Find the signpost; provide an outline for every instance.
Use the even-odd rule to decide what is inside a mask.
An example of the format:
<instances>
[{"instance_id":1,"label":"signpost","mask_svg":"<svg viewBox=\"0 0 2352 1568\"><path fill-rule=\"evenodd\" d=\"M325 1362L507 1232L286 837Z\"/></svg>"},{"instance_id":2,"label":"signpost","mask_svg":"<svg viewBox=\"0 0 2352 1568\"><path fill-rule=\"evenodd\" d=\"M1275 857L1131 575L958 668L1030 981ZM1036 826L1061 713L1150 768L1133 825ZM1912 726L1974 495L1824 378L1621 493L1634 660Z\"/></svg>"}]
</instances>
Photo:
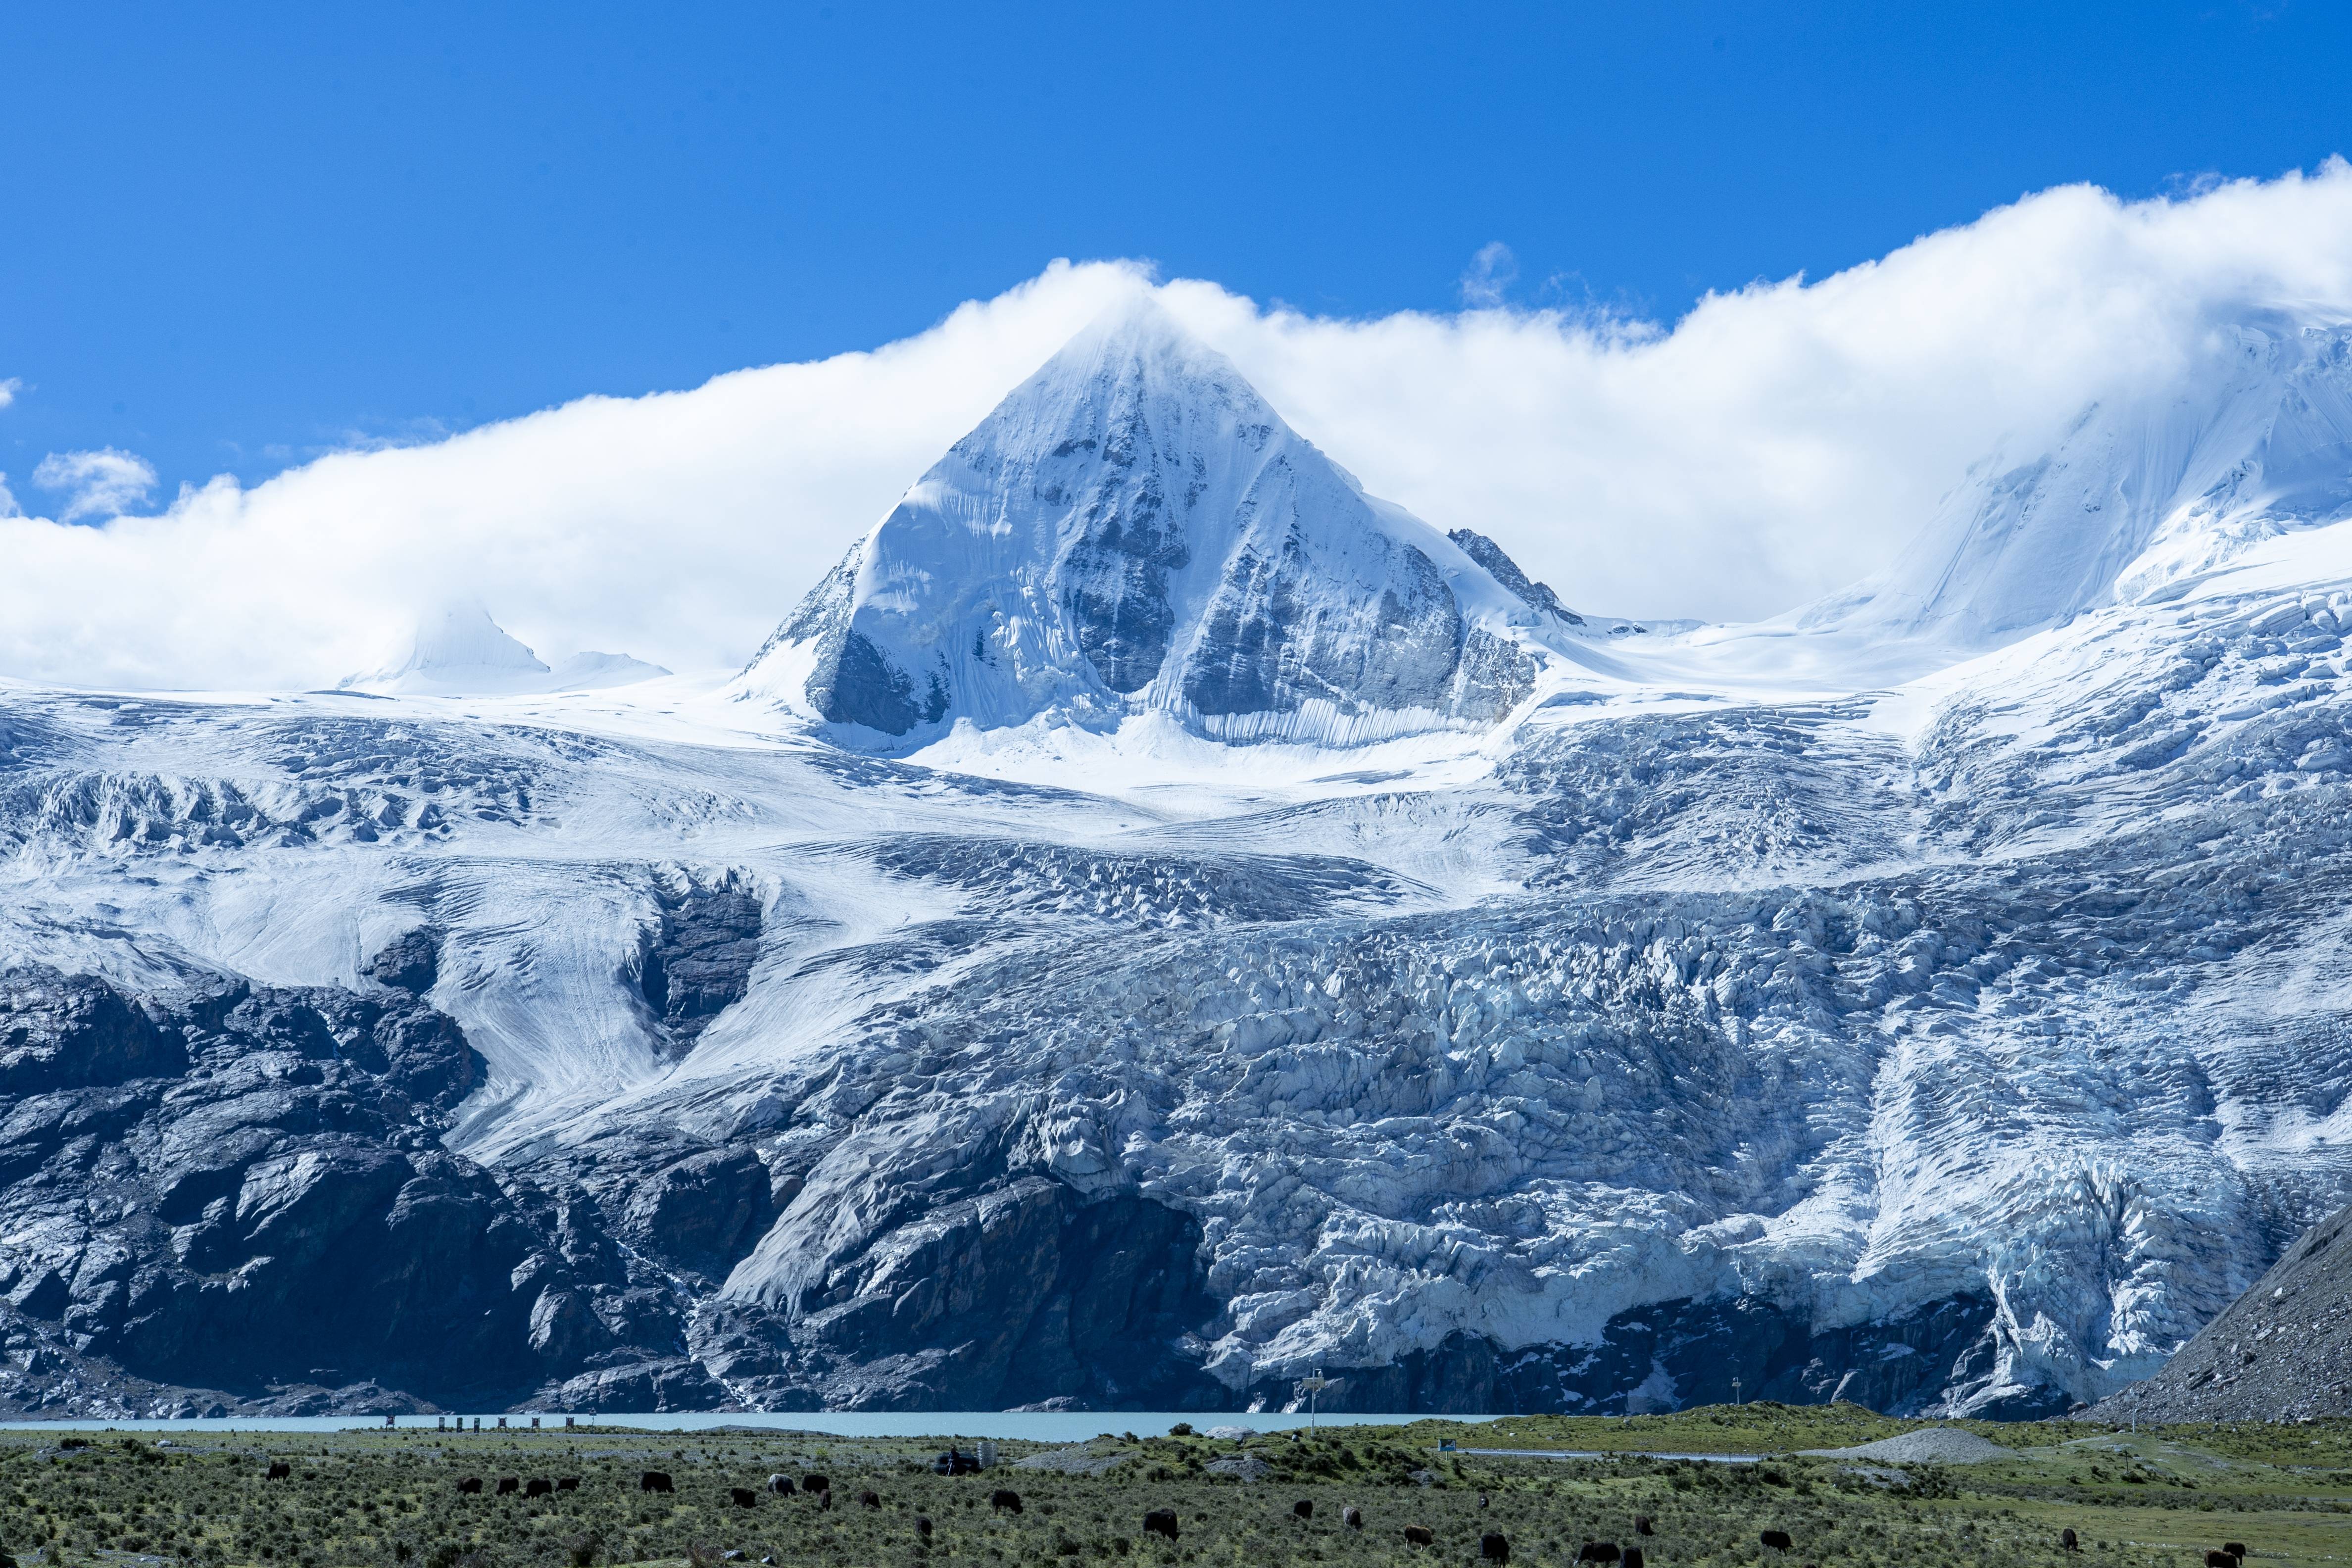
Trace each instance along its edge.
<instances>
[{"instance_id":1,"label":"signpost","mask_svg":"<svg viewBox=\"0 0 2352 1568\"><path fill-rule=\"evenodd\" d=\"M1297 1384L1297 1388L1305 1394L1309 1405L1310 1434L1315 1431L1317 1395L1328 1384L1322 1371L1318 1367Z\"/></svg>"}]
</instances>

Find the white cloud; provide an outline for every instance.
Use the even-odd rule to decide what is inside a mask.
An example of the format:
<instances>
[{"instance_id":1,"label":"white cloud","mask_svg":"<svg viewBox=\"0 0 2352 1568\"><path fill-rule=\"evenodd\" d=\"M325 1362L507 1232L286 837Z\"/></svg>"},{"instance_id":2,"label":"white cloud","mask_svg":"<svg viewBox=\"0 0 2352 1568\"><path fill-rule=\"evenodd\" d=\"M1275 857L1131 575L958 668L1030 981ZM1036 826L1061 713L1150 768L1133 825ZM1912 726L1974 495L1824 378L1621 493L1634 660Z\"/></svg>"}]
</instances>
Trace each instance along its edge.
<instances>
[{"instance_id":1,"label":"white cloud","mask_svg":"<svg viewBox=\"0 0 2352 1568\"><path fill-rule=\"evenodd\" d=\"M2005 437L2050 430L2104 391L2179 374L2225 322L2259 309L2352 320L2352 168L2335 162L2318 173L2129 205L2088 186L2050 190L1817 283L1790 279L1707 299L1672 328L1602 316L1489 309L1348 322L1265 309L1204 281L1164 285L1167 305L1234 358L1293 423L1366 482L1437 525L1489 531L1571 603L1607 612L1748 617L1776 614L1883 564L1972 460ZM83 526L0 517L0 673L89 684L308 687L380 662L422 607L472 595L542 656L606 647L688 670L739 663L857 533L1001 395L1115 297L1148 284L1131 267L1057 265L1007 295L961 307L927 332L868 353L738 372L690 391L631 399L591 398L425 446L331 455L247 490L225 479L183 492L161 515Z\"/></svg>"},{"instance_id":2,"label":"white cloud","mask_svg":"<svg viewBox=\"0 0 2352 1568\"><path fill-rule=\"evenodd\" d=\"M0 409L5 409L12 405L22 389L22 379L11 377L0 380Z\"/></svg>"},{"instance_id":3,"label":"white cloud","mask_svg":"<svg viewBox=\"0 0 2352 1568\"><path fill-rule=\"evenodd\" d=\"M133 454L110 447L101 449L49 454L34 469L32 482L44 489L67 494L67 502L56 520L62 524L88 516L116 517L147 499L157 484L157 473L148 462Z\"/></svg>"},{"instance_id":4,"label":"white cloud","mask_svg":"<svg viewBox=\"0 0 2352 1568\"><path fill-rule=\"evenodd\" d=\"M1475 255L1471 265L1459 281L1460 295L1465 306L1473 309L1495 309L1503 305L1510 285L1517 279L1517 258L1509 247L1497 239L1481 247Z\"/></svg>"}]
</instances>

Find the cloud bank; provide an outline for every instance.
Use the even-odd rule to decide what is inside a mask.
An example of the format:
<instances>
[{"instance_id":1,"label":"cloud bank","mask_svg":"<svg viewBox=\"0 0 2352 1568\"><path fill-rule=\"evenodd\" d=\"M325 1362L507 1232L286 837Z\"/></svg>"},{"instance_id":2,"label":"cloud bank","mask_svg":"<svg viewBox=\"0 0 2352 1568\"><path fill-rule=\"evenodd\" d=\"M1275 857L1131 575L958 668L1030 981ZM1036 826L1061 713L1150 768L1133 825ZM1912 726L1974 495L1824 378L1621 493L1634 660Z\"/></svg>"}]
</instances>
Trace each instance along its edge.
<instances>
[{"instance_id":1,"label":"cloud bank","mask_svg":"<svg viewBox=\"0 0 2352 1568\"><path fill-rule=\"evenodd\" d=\"M1675 324L1511 307L1506 250L1473 261L1463 313L1331 321L1262 305L1201 280L1157 283L1133 263L1060 264L996 299L962 305L922 334L866 353L735 372L692 390L629 399L593 397L425 446L331 455L247 489L221 478L143 517L112 515L140 500L153 473L128 453L56 454L32 478L64 497L55 517L0 516L0 673L28 680L110 687L277 689L317 686L380 662L427 607L476 597L543 657L615 648L685 671L739 665L801 595L944 448L1094 315L1129 291L1156 286L1169 308L1233 358L1297 428L1382 494L1437 524L1490 532L1572 604L1610 613L1756 619L1865 576L1893 555L1972 461L2003 440L2038 439L2104 394L2188 374L2232 321L2271 310L2330 323L2352 319L2352 167L2335 160L2315 173L2132 204L2084 185L2043 192L1829 279L1769 282L1706 299Z\"/></svg>"}]
</instances>

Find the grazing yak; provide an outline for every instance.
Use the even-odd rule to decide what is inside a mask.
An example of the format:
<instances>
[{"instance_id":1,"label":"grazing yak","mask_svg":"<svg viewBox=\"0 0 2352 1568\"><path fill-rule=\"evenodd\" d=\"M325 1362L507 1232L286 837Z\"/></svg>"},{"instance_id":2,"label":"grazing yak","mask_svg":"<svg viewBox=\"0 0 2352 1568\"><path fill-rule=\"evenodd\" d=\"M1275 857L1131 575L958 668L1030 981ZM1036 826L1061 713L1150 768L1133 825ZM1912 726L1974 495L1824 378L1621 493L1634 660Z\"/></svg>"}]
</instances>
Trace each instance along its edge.
<instances>
[{"instance_id":1,"label":"grazing yak","mask_svg":"<svg viewBox=\"0 0 2352 1568\"><path fill-rule=\"evenodd\" d=\"M1760 1540L1764 1546L1783 1552L1792 1550L1792 1538L1784 1531L1773 1529L1761 1531Z\"/></svg>"},{"instance_id":2,"label":"grazing yak","mask_svg":"<svg viewBox=\"0 0 2352 1568\"><path fill-rule=\"evenodd\" d=\"M483 1482L479 1477L468 1477L460 1479L457 1484L457 1490L461 1494L478 1495L483 1491Z\"/></svg>"},{"instance_id":3,"label":"grazing yak","mask_svg":"<svg viewBox=\"0 0 2352 1568\"><path fill-rule=\"evenodd\" d=\"M1643 1549L1637 1546L1624 1548L1619 1568L1645 1568L1645 1560Z\"/></svg>"},{"instance_id":4,"label":"grazing yak","mask_svg":"<svg viewBox=\"0 0 2352 1568\"><path fill-rule=\"evenodd\" d=\"M1434 1542L1434 1532L1426 1526L1414 1525L1405 1527L1402 1532L1408 1543L1431 1547Z\"/></svg>"},{"instance_id":5,"label":"grazing yak","mask_svg":"<svg viewBox=\"0 0 2352 1568\"><path fill-rule=\"evenodd\" d=\"M918 1536L927 1542L933 1532L933 1522L928 1516L918 1515L914 1522Z\"/></svg>"},{"instance_id":6,"label":"grazing yak","mask_svg":"<svg viewBox=\"0 0 2352 1568\"><path fill-rule=\"evenodd\" d=\"M1587 1541L1581 1546L1577 1560L1580 1563L1593 1563L1614 1564L1620 1563L1621 1553L1619 1547L1613 1542Z\"/></svg>"},{"instance_id":7,"label":"grazing yak","mask_svg":"<svg viewBox=\"0 0 2352 1568\"><path fill-rule=\"evenodd\" d=\"M1510 1559L1510 1551L1507 1540L1502 1533L1488 1532L1481 1536L1480 1554L1483 1561L1507 1564Z\"/></svg>"},{"instance_id":8,"label":"grazing yak","mask_svg":"<svg viewBox=\"0 0 2352 1568\"><path fill-rule=\"evenodd\" d=\"M1637 1535L1647 1536L1654 1534L1652 1518L1645 1515L1636 1515L1633 1520L1633 1531Z\"/></svg>"},{"instance_id":9,"label":"grazing yak","mask_svg":"<svg viewBox=\"0 0 2352 1568\"><path fill-rule=\"evenodd\" d=\"M496 1486L497 1494L500 1496L512 1495L520 1490L520 1483L518 1478L509 1476L499 1478Z\"/></svg>"},{"instance_id":10,"label":"grazing yak","mask_svg":"<svg viewBox=\"0 0 2352 1568\"><path fill-rule=\"evenodd\" d=\"M291 1473L290 1464L280 1461L271 1463L268 1468L266 1479L272 1480L290 1479Z\"/></svg>"},{"instance_id":11,"label":"grazing yak","mask_svg":"<svg viewBox=\"0 0 2352 1568\"><path fill-rule=\"evenodd\" d=\"M829 1495L830 1488L829 1479L822 1474L811 1474L803 1478L801 1484L803 1491L812 1493L824 1493Z\"/></svg>"},{"instance_id":12,"label":"grazing yak","mask_svg":"<svg viewBox=\"0 0 2352 1568\"><path fill-rule=\"evenodd\" d=\"M1314 1510L1314 1505L1311 1500L1301 1500L1294 1503L1292 1512L1297 1519L1303 1521L1311 1521Z\"/></svg>"},{"instance_id":13,"label":"grazing yak","mask_svg":"<svg viewBox=\"0 0 2352 1568\"><path fill-rule=\"evenodd\" d=\"M1352 1529L1361 1529L1363 1521L1360 1509L1351 1505L1343 1509L1342 1519L1344 1524Z\"/></svg>"},{"instance_id":14,"label":"grazing yak","mask_svg":"<svg viewBox=\"0 0 2352 1568\"><path fill-rule=\"evenodd\" d=\"M738 1508L751 1508L757 1505L757 1494L752 1489L742 1487L730 1487L729 1490L731 1503Z\"/></svg>"},{"instance_id":15,"label":"grazing yak","mask_svg":"<svg viewBox=\"0 0 2352 1568\"><path fill-rule=\"evenodd\" d=\"M580 1485L580 1478L576 1477L558 1478L554 1484L556 1491L577 1491Z\"/></svg>"},{"instance_id":16,"label":"grazing yak","mask_svg":"<svg viewBox=\"0 0 2352 1568\"><path fill-rule=\"evenodd\" d=\"M1004 1489L997 1489L991 1493L991 1504L993 1509L1018 1514L1023 1513L1023 1503L1020 1495L1015 1491Z\"/></svg>"},{"instance_id":17,"label":"grazing yak","mask_svg":"<svg viewBox=\"0 0 2352 1568\"><path fill-rule=\"evenodd\" d=\"M2061 1539L2062 1549L2070 1552L2075 1552L2080 1550L2078 1534L2071 1526L2062 1531Z\"/></svg>"},{"instance_id":18,"label":"grazing yak","mask_svg":"<svg viewBox=\"0 0 2352 1568\"><path fill-rule=\"evenodd\" d=\"M795 1492L797 1487L791 1477L782 1474L772 1474L767 1479L766 1487L771 1493L782 1495L790 1495Z\"/></svg>"},{"instance_id":19,"label":"grazing yak","mask_svg":"<svg viewBox=\"0 0 2352 1568\"><path fill-rule=\"evenodd\" d=\"M1143 1530L1146 1534L1159 1534L1172 1543L1179 1539L1178 1519L1174 1510L1163 1509L1147 1511L1143 1518Z\"/></svg>"},{"instance_id":20,"label":"grazing yak","mask_svg":"<svg viewBox=\"0 0 2352 1568\"><path fill-rule=\"evenodd\" d=\"M648 1470L641 1473L639 1483L641 1493L670 1493L674 1491L672 1479L668 1472Z\"/></svg>"}]
</instances>

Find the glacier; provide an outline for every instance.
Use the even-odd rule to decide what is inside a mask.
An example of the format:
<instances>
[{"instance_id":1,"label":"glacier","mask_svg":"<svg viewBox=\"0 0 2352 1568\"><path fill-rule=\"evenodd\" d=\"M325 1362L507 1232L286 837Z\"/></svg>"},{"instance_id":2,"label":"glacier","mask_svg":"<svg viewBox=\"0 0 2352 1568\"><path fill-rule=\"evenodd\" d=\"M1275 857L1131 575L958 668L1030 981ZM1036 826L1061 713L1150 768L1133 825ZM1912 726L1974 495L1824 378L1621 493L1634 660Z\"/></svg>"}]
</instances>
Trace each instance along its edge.
<instances>
[{"instance_id":1,"label":"glacier","mask_svg":"<svg viewBox=\"0 0 2352 1568\"><path fill-rule=\"evenodd\" d=\"M1747 1394L1994 1416L2059 1412L2146 1379L2352 1191L2352 373L2344 325L2266 315L2232 324L2179 384L2087 410L2053 450L1988 457L1886 574L1770 624L1727 628L1607 617L1526 576L1492 541L1381 503L1281 421L1233 367L1144 305L1084 333L925 475L730 681L564 679L474 607L425 626L415 655L342 691L172 694L0 689L0 1405L41 1415L402 1408L1243 1408L1283 1404L1319 1367L1327 1409L1627 1411Z\"/></svg>"}]
</instances>

